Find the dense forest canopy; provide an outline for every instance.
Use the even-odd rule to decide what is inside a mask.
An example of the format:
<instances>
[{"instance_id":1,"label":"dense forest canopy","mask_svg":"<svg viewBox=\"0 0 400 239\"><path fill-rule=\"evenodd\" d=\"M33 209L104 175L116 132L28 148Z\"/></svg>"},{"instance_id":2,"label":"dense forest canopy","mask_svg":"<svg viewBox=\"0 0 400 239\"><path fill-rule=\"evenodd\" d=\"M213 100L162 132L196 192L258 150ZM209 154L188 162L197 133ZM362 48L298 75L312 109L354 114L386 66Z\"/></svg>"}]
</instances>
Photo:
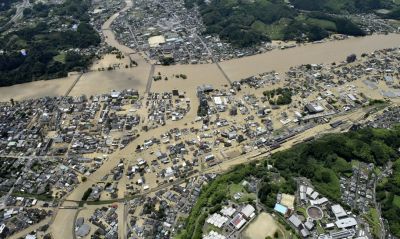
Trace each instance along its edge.
<instances>
[{"instance_id":1,"label":"dense forest canopy","mask_svg":"<svg viewBox=\"0 0 400 239\"><path fill-rule=\"evenodd\" d=\"M52 30L53 27L45 21L38 21L34 26L26 26L17 30L0 37L0 49L6 51L0 57L0 86L5 86L32 81L32 80L62 77L66 76L68 71L81 70L85 68L90 64L92 56L82 54L78 51L70 51L70 49L85 49L100 44L100 38L98 34L88 22L89 20L88 12L90 4L88 0L83 1L77 0L67 0L61 5L48 5L40 3L36 4L29 10L24 12L24 17L40 17L45 19L51 17L58 17L62 18L67 17L70 25L77 24L76 30L71 28L63 30ZM74 20L71 21L71 15Z\"/></svg>"},{"instance_id":2,"label":"dense forest canopy","mask_svg":"<svg viewBox=\"0 0 400 239\"><path fill-rule=\"evenodd\" d=\"M14 3L18 2L18 0L1 0L0 5L0 12L3 11L9 10Z\"/></svg>"},{"instance_id":3,"label":"dense forest canopy","mask_svg":"<svg viewBox=\"0 0 400 239\"><path fill-rule=\"evenodd\" d=\"M191 7L198 5L206 27L206 34L218 34L222 39L226 40L239 47L247 47L256 45L258 43L272 39L279 40L314 41L320 40L326 38L331 33L337 33L356 36L361 36L365 35L358 25L354 23L348 18L329 15L331 13L343 14L350 13L368 13L381 8L396 9L397 4L389 0L292 0L289 5L285 0L256 0L252 1L244 0L213 0L209 1L199 0L185 0L186 6ZM399 12L394 11L382 17L394 16L399 17Z\"/></svg>"},{"instance_id":4,"label":"dense forest canopy","mask_svg":"<svg viewBox=\"0 0 400 239\"><path fill-rule=\"evenodd\" d=\"M370 12L377 9L385 8L389 8L393 6L393 1L387 0L291 0L290 2L297 8L299 9L313 11L323 11L333 13L345 13L343 12L359 13Z\"/></svg>"}]
</instances>

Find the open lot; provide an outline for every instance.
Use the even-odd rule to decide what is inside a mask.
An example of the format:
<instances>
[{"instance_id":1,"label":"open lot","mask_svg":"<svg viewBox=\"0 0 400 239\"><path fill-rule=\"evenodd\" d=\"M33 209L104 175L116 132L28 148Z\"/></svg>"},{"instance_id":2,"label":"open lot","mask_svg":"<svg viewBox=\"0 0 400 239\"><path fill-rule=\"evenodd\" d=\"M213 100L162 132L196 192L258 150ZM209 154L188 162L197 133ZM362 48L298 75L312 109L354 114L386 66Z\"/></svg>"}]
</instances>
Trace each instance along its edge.
<instances>
[{"instance_id":1,"label":"open lot","mask_svg":"<svg viewBox=\"0 0 400 239\"><path fill-rule=\"evenodd\" d=\"M269 236L274 238L274 234L276 231L280 231L280 229L277 223L273 217L270 214L262 212L264 213L259 214L255 220L243 231L243 235L245 239L264 239Z\"/></svg>"}]
</instances>

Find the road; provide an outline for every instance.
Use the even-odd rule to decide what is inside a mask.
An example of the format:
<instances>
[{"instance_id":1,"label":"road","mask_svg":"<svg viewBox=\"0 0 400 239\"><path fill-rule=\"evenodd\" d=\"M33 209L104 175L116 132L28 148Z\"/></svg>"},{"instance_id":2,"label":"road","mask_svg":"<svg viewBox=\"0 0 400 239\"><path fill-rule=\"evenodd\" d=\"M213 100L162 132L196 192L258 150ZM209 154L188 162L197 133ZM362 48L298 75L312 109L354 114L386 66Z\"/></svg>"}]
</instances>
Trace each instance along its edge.
<instances>
[{"instance_id":1,"label":"road","mask_svg":"<svg viewBox=\"0 0 400 239\"><path fill-rule=\"evenodd\" d=\"M151 88L153 80L153 78L155 70L155 65L152 64L150 70L147 82L145 93L150 93Z\"/></svg>"},{"instance_id":2,"label":"road","mask_svg":"<svg viewBox=\"0 0 400 239\"><path fill-rule=\"evenodd\" d=\"M232 81L223 69L219 63L219 62L214 56L212 52L212 51L198 34L193 32L193 33L198 39L202 44L205 49L206 49L214 64L216 64L216 65L230 85L232 84Z\"/></svg>"},{"instance_id":3,"label":"road","mask_svg":"<svg viewBox=\"0 0 400 239\"><path fill-rule=\"evenodd\" d=\"M65 94L65 96L68 96L72 90L76 85L83 75L83 72L81 72L70 87L68 89Z\"/></svg>"},{"instance_id":4,"label":"road","mask_svg":"<svg viewBox=\"0 0 400 239\"><path fill-rule=\"evenodd\" d=\"M30 0L24 0L22 4L18 6L17 7L16 14L12 17L10 21L15 22L16 22L22 18L23 17L23 13L24 9L31 6L30 2L28 1Z\"/></svg>"},{"instance_id":5,"label":"road","mask_svg":"<svg viewBox=\"0 0 400 239\"><path fill-rule=\"evenodd\" d=\"M17 5L16 13L14 15L9 21L9 22L5 24L2 28L5 28L9 26L9 25L19 21L23 16L23 12L25 8L31 7L31 2L30 4L29 0L23 0L23 2L21 4Z\"/></svg>"},{"instance_id":6,"label":"road","mask_svg":"<svg viewBox=\"0 0 400 239\"><path fill-rule=\"evenodd\" d=\"M120 228L120 232L119 234L121 239L127 239L128 219L128 203L126 200L122 203L119 203L118 206L118 210L120 210L122 211L118 214L123 217L121 218L120 216L119 219L121 222L120 224L119 222Z\"/></svg>"}]
</instances>

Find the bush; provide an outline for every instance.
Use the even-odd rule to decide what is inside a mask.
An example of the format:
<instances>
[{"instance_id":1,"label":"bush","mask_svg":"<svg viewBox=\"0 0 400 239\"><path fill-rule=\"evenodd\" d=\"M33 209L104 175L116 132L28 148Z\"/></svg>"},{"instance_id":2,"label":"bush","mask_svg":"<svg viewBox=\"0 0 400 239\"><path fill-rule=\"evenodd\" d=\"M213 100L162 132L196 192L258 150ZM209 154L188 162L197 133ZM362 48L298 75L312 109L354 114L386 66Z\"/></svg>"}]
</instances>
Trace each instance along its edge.
<instances>
[{"instance_id":1,"label":"bush","mask_svg":"<svg viewBox=\"0 0 400 239\"><path fill-rule=\"evenodd\" d=\"M87 201L87 200L91 194L93 190L90 186L85 192L82 197L82 201Z\"/></svg>"}]
</instances>

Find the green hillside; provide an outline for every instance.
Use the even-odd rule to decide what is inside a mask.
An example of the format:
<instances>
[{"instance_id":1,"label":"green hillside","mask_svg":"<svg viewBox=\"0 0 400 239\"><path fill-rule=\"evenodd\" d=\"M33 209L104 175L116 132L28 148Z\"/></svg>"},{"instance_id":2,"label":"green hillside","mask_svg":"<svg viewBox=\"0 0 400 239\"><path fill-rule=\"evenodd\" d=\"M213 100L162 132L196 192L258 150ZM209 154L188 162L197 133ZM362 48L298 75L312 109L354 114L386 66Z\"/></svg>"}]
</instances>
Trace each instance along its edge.
<instances>
[{"instance_id":1,"label":"green hillside","mask_svg":"<svg viewBox=\"0 0 400 239\"><path fill-rule=\"evenodd\" d=\"M201 0L185 0L185 3L188 8L198 5L206 27L206 34L217 34L223 39L239 47L248 47L253 46L263 41L276 40L317 41L326 38L331 33L336 33L355 36L363 36L365 34L358 25L351 20L345 17L349 14L364 13L376 13L383 18L387 18L400 19L400 5L399 1L386 0L292 0L288 1L282 0L213 0L209 1ZM389 10L387 14L377 13L381 9Z\"/></svg>"},{"instance_id":2,"label":"green hillside","mask_svg":"<svg viewBox=\"0 0 400 239\"><path fill-rule=\"evenodd\" d=\"M343 12L359 13L370 12L377 9L388 8L393 8L395 4L392 0L293 0L289 1L298 9L313 11L323 11L333 13L345 13Z\"/></svg>"}]
</instances>

